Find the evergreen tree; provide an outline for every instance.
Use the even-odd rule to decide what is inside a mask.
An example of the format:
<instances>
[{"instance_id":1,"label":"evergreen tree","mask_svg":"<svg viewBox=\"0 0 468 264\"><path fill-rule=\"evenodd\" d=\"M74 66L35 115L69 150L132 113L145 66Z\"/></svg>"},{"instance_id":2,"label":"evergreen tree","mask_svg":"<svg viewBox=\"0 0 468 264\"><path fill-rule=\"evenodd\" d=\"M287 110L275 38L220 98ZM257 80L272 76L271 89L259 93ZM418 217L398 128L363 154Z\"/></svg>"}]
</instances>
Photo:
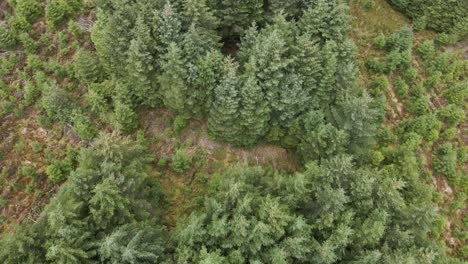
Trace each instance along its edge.
<instances>
[{"instance_id":1,"label":"evergreen tree","mask_svg":"<svg viewBox=\"0 0 468 264\"><path fill-rule=\"evenodd\" d=\"M240 2L235 0L210 0L210 5L213 10L215 10L217 16L221 22L222 30L222 35L225 37L233 36L241 34L245 28L249 27L254 22L261 22L263 19L264 6L263 8L264 0L249 0Z\"/></svg>"},{"instance_id":2,"label":"evergreen tree","mask_svg":"<svg viewBox=\"0 0 468 264\"><path fill-rule=\"evenodd\" d=\"M235 142L239 133L238 121L239 113L239 82L237 72L238 65L230 58L226 58L224 64L224 73L220 84L216 87L215 92L214 101L209 113L208 122L208 131L212 137L217 138L215 139L231 142Z\"/></svg>"},{"instance_id":3,"label":"evergreen tree","mask_svg":"<svg viewBox=\"0 0 468 264\"><path fill-rule=\"evenodd\" d=\"M187 99L188 108L195 117L206 117L214 100L214 92L216 87L218 86L223 75L223 66L224 58L222 54L218 51L213 50L197 60L194 68L196 69L195 73L190 77L189 81L191 89Z\"/></svg>"},{"instance_id":4,"label":"evergreen tree","mask_svg":"<svg viewBox=\"0 0 468 264\"><path fill-rule=\"evenodd\" d=\"M336 94L336 87L337 65L337 55L335 51L336 47L336 43L332 41L327 41L322 51L322 66L321 79L319 83L317 95L320 101L320 106L325 109L328 109L331 104L333 103L333 99Z\"/></svg>"},{"instance_id":5,"label":"evergreen tree","mask_svg":"<svg viewBox=\"0 0 468 264\"><path fill-rule=\"evenodd\" d=\"M103 69L99 60L94 53L87 51L81 48L75 55L73 64L74 68L74 72L77 79L84 83L89 84L96 82L102 81L103 75Z\"/></svg>"},{"instance_id":6,"label":"evergreen tree","mask_svg":"<svg viewBox=\"0 0 468 264\"><path fill-rule=\"evenodd\" d=\"M264 99L264 95L256 77L257 70L255 68L256 62L252 60L246 67L244 75L242 79L242 84L240 90L240 99L241 105L239 113L239 118L241 129L241 136L240 144L246 146L250 146L257 143L258 139L264 135L268 127L268 123L270 116L270 110L268 104Z\"/></svg>"},{"instance_id":7,"label":"evergreen tree","mask_svg":"<svg viewBox=\"0 0 468 264\"><path fill-rule=\"evenodd\" d=\"M128 224L118 228L105 238L99 249L101 261L105 263L120 263L125 264L148 263L158 263L162 261L165 248L164 234L158 228L143 224Z\"/></svg>"},{"instance_id":8,"label":"evergreen tree","mask_svg":"<svg viewBox=\"0 0 468 264\"><path fill-rule=\"evenodd\" d=\"M145 23L143 17L139 16L136 21L134 32L134 39L132 39L128 52L128 56L126 70L128 75L127 80L132 85L134 94L136 98L136 102L141 102L147 105L155 106L157 99L157 86L155 78L156 74L155 63L155 59L153 47L153 41L149 27Z\"/></svg>"},{"instance_id":9,"label":"evergreen tree","mask_svg":"<svg viewBox=\"0 0 468 264\"><path fill-rule=\"evenodd\" d=\"M97 15L97 21L93 27L91 36L98 55L106 69L112 76L118 77L122 77L126 75L125 67L127 60L127 52L133 37L134 17L132 7L133 6L121 3L123 4L116 5L111 11L107 12L99 8L96 17Z\"/></svg>"},{"instance_id":10,"label":"evergreen tree","mask_svg":"<svg viewBox=\"0 0 468 264\"><path fill-rule=\"evenodd\" d=\"M159 13L159 21L157 31L158 38L160 42L158 49L159 53L163 54L167 53L172 43L180 43L182 36L181 32L182 28L182 23L179 15L177 11L168 0L163 8Z\"/></svg>"},{"instance_id":11,"label":"evergreen tree","mask_svg":"<svg viewBox=\"0 0 468 264\"><path fill-rule=\"evenodd\" d=\"M161 68L162 72L158 79L160 87L161 96L165 106L177 113L183 113L187 110L186 105L188 90L185 79L187 76L185 61L183 55L182 50L178 47L176 43L171 43L168 48L168 52L162 58Z\"/></svg>"}]
</instances>

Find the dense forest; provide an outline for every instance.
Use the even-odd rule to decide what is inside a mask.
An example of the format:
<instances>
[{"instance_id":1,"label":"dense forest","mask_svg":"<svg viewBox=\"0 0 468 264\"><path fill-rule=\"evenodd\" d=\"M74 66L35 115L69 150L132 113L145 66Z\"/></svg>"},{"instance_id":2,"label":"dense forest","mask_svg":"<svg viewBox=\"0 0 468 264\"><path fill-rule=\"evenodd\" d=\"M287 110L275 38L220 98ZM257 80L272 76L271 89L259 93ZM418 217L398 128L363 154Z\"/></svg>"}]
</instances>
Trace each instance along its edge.
<instances>
[{"instance_id":1,"label":"dense forest","mask_svg":"<svg viewBox=\"0 0 468 264\"><path fill-rule=\"evenodd\" d=\"M198 263L202 264L241 263L356 263L420 263L461 264L468 260L468 126L466 113L468 93L468 0L403 0L247 0L0 0L0 263L10 264L37 263Z\"/></svg>"}]
</instances>

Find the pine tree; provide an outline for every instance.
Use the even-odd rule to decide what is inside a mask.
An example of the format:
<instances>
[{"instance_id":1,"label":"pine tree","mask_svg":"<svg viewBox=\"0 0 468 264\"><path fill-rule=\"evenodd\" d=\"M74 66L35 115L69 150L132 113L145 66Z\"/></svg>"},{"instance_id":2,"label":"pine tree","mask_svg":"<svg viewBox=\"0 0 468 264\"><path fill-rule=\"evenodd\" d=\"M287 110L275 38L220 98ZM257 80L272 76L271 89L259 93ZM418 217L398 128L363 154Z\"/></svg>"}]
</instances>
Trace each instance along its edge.
<instances>
[{"instance_id":1,"label":"pine tree","mask_svg":"<svg viewBox=\"0 0 468 264\"><path fill-rule=\"evenodd\" d=\"M101 260L105 263L120 263L124 264L143 263L158 263L162 261L166 242L163 236L162 231L155 227L142 224L127 224L115 230L108 236L104 240L99 250Z\"/></svg>"},{"instance_id":2,"label":"pine tree","mask_svg":"<svg viewBox=\"0 0 468 264\"><path fill-rule=\"evenodd\" d=\"M188 88L185 80L187 77L186 66L186 62L183 56L182 50L178 47L176 43L171 43L168 48L168 52L162 58L161 68L162 74L158 78L162 99L166 107L177 113L185 113Z\"/></svg>"},{"instance_id":3,"label":"pine tree","mask_svg":"<svg viewBox=\"0 0 468 264\"><path fill-rule=\"evenodd\" d=\"M316 0L313 4L309 4L299 22L299 29L302 34L306 34L313 38L318 38L323 43L330 40L340 43L344 41L349 30L350 30L349 17L348 13L349 11L347 5L338 0Z\"/></svg>"},{"instance_id":4,"label":"pine tree","mask_svg":"<svg viewBox=\"0 0 468 264\"><path fill-rule=\"evenodd\" d=\"M281 107L280 102L280 97L282 86L290 61L286 56L288 49L281 33L274 28L271 32L267 31L258 35L254 46L250 52L250 56L255 57L257 72L257 78L268 102L273 111L279 111Z\"/></svg>"},{"instance_id":5,"label":"pine tree","mask_svg":"<svg viewBox=\"0 0 468 264\"><path fill-rule=\"evenodd\" d=\"M270 110L268 104L264 99L264 95L256 77L256 64L252 57L252 60L249 64L245 66L245 72L242 79L243 81L240 90L240 101L241 105L239 113L239 118L241 129L241 136L240 144L246 146L251 146L257 142L259 138L263 136L267 129L270 116Z\"/></svg>"},{"instance_id":6,"label":"pine tree","mask_svg":"<svg viewBox=\"0 0 468 264\"><path fill-rule=\"evenodd\" d=\"M334 93L336 92L336 84L337 62L337 55L335 51L337 45L332 41L328 41L325 45L322 50L322 67L321 78L317 92L317 96L320 102L320 106L324 109L328 109L333 102Z\"/></svg>"},{"instance_id":7,"label":"pine tree","mask_svg":"<svg viewBox=\"0 0 468 264\"><path fill-rule=\"evenodd\" d=\"M136 102L141 102L147 105L155 106L157 99L157 84L155 78L156 74L155 63L155 59L153 47L153 41L149 27L145 23L142 16L139 16L136 21L134 32L134 38L131 42L129 48L126 69L127 73L127 80L133 87L133 93L136 98Z\"/></svg>"},{"instance_id":8,"label":"pine tree","mask_svg":"<svg viewBox=\"0 0 468 264\"><path fill-rule=\"evenodd\" d=\"M263 18L264 18L263 14L264 10L263 6L264 2L263 0L249 0L240 2L235 0L211 0L211 5L212 9L216 11L216 16L220 19L222 28L222 35L226 37L238 35L242 33L244 29L250 26L254 22L262 22Z\"/></svg>"},{"instance_id":9,"label":"pine tree","mask_svg":"<svg viewBox=\"0 0 468 264\"><path fill-rule=\"evenodd\" d=\"M309 96L314 96L317 91L318 85L321 75L321 54L319 45L315 42L311 40L309 36L305 35L301 35L297 37L297 41L293 47L294 64L294 68L297 73L300 74L303 80L303 86ZM307 104L312 104L311 109L319 103L315 102L315 97L310 99L314 101Z\"/></svg>"},{"instance_id":10,"label":"pine tree","mask_svg":"<svg viewBox=\"0 0 468 264\"><path fill-rule=\"evenodd\" d=\"M201 118L206 117L214 100L214 92L220 81L223 75L223 64L224 56L218 51L214 50L209 52L204 56L198 59L195 64L196 72L190 78L188 81L191 88L187 101L187 107L191 112L193 116Z\"/></svg>"},{"instance_id":11,"label":"pine tree","mask_svg":"<svg viewBox=\"0 0 468 264\"><path fill-rule=\"evenodd\" d=\"M214 14L214 12L208 7L207 0L187 0L183 2L183 16L188 26L192 25L199 29L198 31L204 40L208 42L219 43L219 37L217 33L217 30L219 26L219 21ZM200 42L196 44L201 44L204 42Z\"/></svg>"},{"instance_id":12,"label":"pine tree","mask_svg":"<svg viewBox=\"0 0 468 264\"><path fill-rule=\"evenodd\" d=\"M136 113L134 112L130 106L124 103L118 101L114 103L114 105L115 109L112 121L114 128L118 131L122 133L127 134L134 132L138 126L138 121Z\"/></svg>"},{"instance_id":13,"label":"pine tree","mask_svg":"<svg viewBox=\"0 0 468 264\"><path fill-rule=\"evenodd\" d=\"M84 83L89 84L96 82L102 81L103 75L103 69L98 57L94 53L81 49L75 54L73 63L74 71L75 75L77 79Z\"/></svg>"},{"instance_id":14,"label":"pine tree","mask_svg":"<svg viewBox=\"0 0 468 264\"><path fill-rule=\"evenodd\" d=\"M169 47L174 43L180 43L182 39L182 35L181 33L182 27L182 23L179 14L169 1L167 1L163 8L159 13L159 20L157 32L158 37L159 41L158 52L162 55L168 52Z\"/></svg>"},{"instance_id":15,"label":"pine tree","mask_svg":"<svg viewBox=\"0 0 468 264\"><path fill-rule=\"evenodd\" d=\"M230 58L226 58L224 64L224 72L221 83L216 87L214 101L209 113L208 124L208 131L212 137L217 138L215 139L231 142L235 142L239 133L238 121L239 113L239 83L237 73L238 65Z\"/></svg>"},{"instance_id":16,"label":"pine tree","mask_svg":"<svg viewBox=\"0 0 468 264\"><path fill-rule=\"evenodd\" d=\"M131 6L122 4L117 6L112 12L107 13L101 10L98 10L97 15L97 21L93 27L91 36L98 55L109 74L116 77L122 77L126 75L125 67L127 60L127 54L131 41L133 38L132 30L134 25L133 11Z\"/></svg>"}]
</instances>

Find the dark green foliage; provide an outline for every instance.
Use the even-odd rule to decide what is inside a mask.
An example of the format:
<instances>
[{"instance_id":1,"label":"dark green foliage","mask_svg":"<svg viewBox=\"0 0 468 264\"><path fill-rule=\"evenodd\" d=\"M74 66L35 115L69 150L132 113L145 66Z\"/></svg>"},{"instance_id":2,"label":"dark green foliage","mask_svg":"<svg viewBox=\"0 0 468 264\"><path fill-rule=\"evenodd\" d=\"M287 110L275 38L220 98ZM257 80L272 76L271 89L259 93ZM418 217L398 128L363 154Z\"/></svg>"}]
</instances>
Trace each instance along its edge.
<instances>
[{"instance_id":1,"label":"dark green foliage","mask_svg":"<svg viewBox=\"0 0 468 264\"><path fill-rule=\"evenodd\" d=\"M74 111L72 115L71 120L72 124L75 131L81 139L86 140L90 140L94 138L97 134L97 133L96 129L91 121L88 116L78 111Z\"/></svg>"},{"instance_id":2,"label":"dark green foliage","mask_svg":"<svg viewBox=\"0 0 468 264\"><path fill-rule=\"evenodd\" d=\"M392 259L401 258L412 263L424 256L429 262L437 260L435 256L422 255L418 249L435 250L435 245L430 244L425 235L432 226L434 215L430 199L422 201L417 207L408 206L409 201L400 187L399 179L387 176L395 175L391 168L381 171L354 168L349 157L337 157L323 162L319 167L315 162L308 165L305 172L292 177L266 172L258 168L236 168L213 180L212 194L205 199L203 212L193 213L179 229L176 234L177 247L176 252L177 262L202 262L208 259L216 259L222 262L245 263L256 261L279 263L338 263L346 260L356 264L366 258L373 262L394 263Z\"/></svg>"},{"instance_id":3,"label":"dark green foliage","mask_svg":"<svg viewBox=\"0 0 468 264\"><path fill-rule=\"evenodd\" d=\"M262 22L263 18L264 6L263 6L265 1L259 0L238 1L234 0L210 0L209 2L212 9L216 11L215 13L218 18L221 22L222 30L222 35L228 37L237 35L243 33L244 30L250 26L255 22Z\"/></svg>"},{"instance_id":4,"label":"dark green foliage","mask_svg":"<svg viewBox=\"0 0 468 264\"><path fill-rule=\"evenodd\" d=\"M96 262L109 263L138 263L162 261L165 245L163 233L157 225L144 223L147 221L153 223L157 220L162 198L159 187L147 174L147 166L151 160L144 147L129 140L120 138L114 135L102 135L94 144L93 148L81 150L78 169L71 173L68 182L62 187L57 195L46 208L38 222L29 228L22 228L10 238L0 240L0 256L9 263L91 263Z\"/></svg>"},{"instance_id":5,"label":"dark green foliage","mask_svg":"<svg viewBox=\"0 0 468 264\"><path fill-rule=\"evenodd\" d=\"M447 176L452 176L456 173L457 155L456 151L453 149L453 145L449 143L437 147L436 152L436 158L434 162L433 163L434 168L434 172L440 174Z\"/></svg>"},{"instance_id":6,"label":"dark green foliage","mask_svg":"<svg viewBox=\"0 0 468 264\"><path fill-rule=\"evenodd\" d=\"M75 54L74 59L73 67L76 78L82 82L86 84L90 84L102 80L103 74L103 70L99 60L95 53L81 49Z\"/></svg>"},{"instance_id":7,"label":"dark green foliage","mask_svg":"<svg viewBox=\"0 0 468 264\"><path fill-rule=\"evenodd\" d=\"M417 0L413 1L399 0L387 0L399 10L403 12L410 17L415 19L419 23L420 19L426 21L427 28L440 32L452 33L459 36L461 38L468 36L468 30L466 18L468 15L468 4L464 1L451 0L449 1L427 0Z\"/></svg>"},{"instance_id":8,"label":"dark green foliage","mask_svg":"<svg viewBox=\"0 0 468 264\"><path fill-rule=\"evenodd\" d=\"M208 131L214 138L231 142L234 142L239 132L239 128L237 125L238 120L239 98L238 89L239 83L237 73L238 66L231 58L226 58L224 65L224 74L220 83L215 90L214 96L215 100L210 110L208 122Z\"/></svg>"},{"instance_id":9,"label":"dark green foliage","mask_svg":"<svg viewBox=\"0 0 468 264\"><path fill-rule=\"evenodd\" d=\"M119 131L122 133L131 133L135 131L138 126L138 121L136 113L131 109L131 107L126 104L120 102L116 102L115 107L113 118L113 125L117 131Z\"/></svg>"},{"instance_id":10,"label":"dark green foliage","mask_svg":"<svg viewBox=\"0 0 468 264\"><path fill-rule=\"evenodd\" d=\"M73 101L71 97L63 90L54 86L53 86L46 90L42 98L41 102L41 106L44 110L48 117L54 120L64 123L69 122L73 111L76 107L76 105Z\"/></svg>"}]
</instances>

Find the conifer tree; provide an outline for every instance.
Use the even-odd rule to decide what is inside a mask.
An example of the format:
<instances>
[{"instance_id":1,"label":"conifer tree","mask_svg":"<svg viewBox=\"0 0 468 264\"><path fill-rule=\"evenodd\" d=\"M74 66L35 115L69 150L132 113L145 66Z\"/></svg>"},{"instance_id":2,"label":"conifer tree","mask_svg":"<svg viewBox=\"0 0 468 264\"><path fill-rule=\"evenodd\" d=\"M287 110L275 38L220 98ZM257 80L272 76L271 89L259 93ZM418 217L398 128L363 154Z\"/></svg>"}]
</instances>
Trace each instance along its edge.
<instances>
[{"instance_id":1,"label":"conifer tree","mask_svg":"<svg viewBox=\"0 0 468 264\"><path fill-rule=\"evenodd\" d=\"M223 75L223 69L224 56L219 51L213 50L197 60L195 66L196 71L193 76L190 76L188 81L191 88L187 100L187 107L195 117L206 117L214 100L214 92L220 81Z\"/></svg>"},{"instance_id":2,"label":"conifer tree","mask_svg":"<svg viewBox=\"0 0 468 264\"><path fill-rule=\"evenodd\" d=\"M264 2L263 0L249 0L245 1L227 0L210 0L212 9L216 11L216 16L220 19L222 28L222 35L226 37L233 36L237 35L241 33L254 22L261 22L264 18L263 14L264 10L263 6Z\"/></svg>"},{"instance_id":3,"label":"conifer tree","mask_svg":"<svg viewBox=\"0 0 468 264\"><path fill-rule=\"evenodd\" d=\"M305 91L306 89L308 95L312 96L308 104L311 105L311 108L315 108L318 104L316 100L315 94L317 93L318 84L321 76L321 54L319 45L315 42L311 40L309 36L305 35L298 36L295 44L293 47L294 64L294 68L298 74L300 74L303 80L303 87Z\"/></svg>"},{"instance_id":4,"label":"conifer tree","mask_svg":"<svg viewBox=\"0 0 468 264\"><path fill-rule=\"evenodd\" d=\"M104 10L98 9L97 16L97 21L93 27L91 36L97 52L108 73L116 77L122 77L126 75L125 67L127 60L127 51L133 38L132 29L134 25L133 10L130 5L125 4L115 5L112 11L106 12Z\"/></svg>"},{"instance_id":5,"label":"conifer tree","mask_svg":"<svg viewBox=\"0 0 468 264\"><path fill-rule=\"evenodd\" d=\"M136 97L136 102L141 102L147 105L155 106L157 99L157 84L155 79L156 75L154 50L153 49L153 41L149 27L145 23L143 17L139 16L136 21L134 32L134 39L132 39L129 48L126 68L127 74L127 81L132 84L134 96Z\"/></svg>"},{"instance_id":6,"label":"conifer tree","mask_svg":"<svg viewBox=\"0 0 468 264\"><path fill-rule=\"evenodd\" d=\"M336 47L336 43L332 41L328 41L325 45L322 50L322 64L321 81L320 79L317 95L320 101L320 106L326 110L333 102L334 93L336 92L336 84L337 62L337 55L335 51Z\"/></svg>"},{"instance_id":7,"label":"conifer tree","mask_svg":"<svg viewBox=\"0 0 468 264\"><path fill-rule=\"evenodd\" d=\"M124 264L143 263L159 263L163 260L163 256L166 242L162 233L162 231L155 227L144 224L128 224L118 228L105 238L99 249L101 261L105 263L120 263Z\"/></svg>"},{"instance_id":8,"label":"conifer tree","mask_svg":"<svg viewBox=\"0 0 468 264\"><path fill-rule=\"evenodd\" d=\"M257 143L258 139L264 135L268 127L268 122L270 118L270 109L267 102L264 99L264 95L257 78L256 73L256 64L252 56L252 61L246 66L240 90L240 99L241 107L239 113L239 120L242 131L240 135L241 139L239 144L246 146L250 146Z\"/></svg>"},{"instance_id":9,"label":"conifer tree","mask_svg":"<svg viewBox=\"0 0 468 264\"><path fill-rule=\"evenodd\" d=\"M238 65L230 58L226 58L223 66L224 72L221 82L216 88L215 91L214 101L209 113L208 122L208 131L211 136L219 140L222 140L230 142L235 142L239 133L238 121L239 115L239 82L237 72Z\"/></svg>"},{"instance_id":10,"label":"conifer tree","mask_svg":"<svg viewBox=\"0 0 468 264\"><path fill-rule=\"evenodd\" d=\"M167 1L163 8L159 13L159 21L157 30L156 34L158 35L159 42L158 50L161 55L167 53L170 46L174 43L180 43L182 39L182 35L181 32L182 28L182 24L180 16L177 11L169 1Z\"/></svg>"},{"instance_id":11,"label":"conifer tree","mask_svg":"<svg viewBox=\"0 0 468 264\"><path fill-rule=\"evenodd\" d=\"M186 64L182 51L176 43L170 43L167 54L163 55L161 65L162 74L158 78L161 96L165 106L177 113L184 113L186 110L186 104L188 87L187 87L185 79L187 77Z\"/></svg>"}]
</instances>

